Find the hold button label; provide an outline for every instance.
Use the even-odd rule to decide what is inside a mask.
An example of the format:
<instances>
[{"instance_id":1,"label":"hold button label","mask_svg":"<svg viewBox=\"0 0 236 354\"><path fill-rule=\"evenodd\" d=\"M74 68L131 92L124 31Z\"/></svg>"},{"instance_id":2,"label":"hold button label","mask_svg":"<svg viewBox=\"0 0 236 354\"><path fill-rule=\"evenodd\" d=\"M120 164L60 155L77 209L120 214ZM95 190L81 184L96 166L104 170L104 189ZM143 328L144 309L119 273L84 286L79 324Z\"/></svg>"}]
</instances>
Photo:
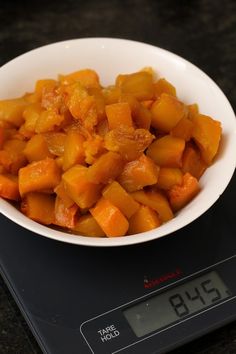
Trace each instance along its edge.
<instances>
[{"instance_id":1,"label":"hold button label","mask_svg":"<svg viewBox=\"0 0 236 354\"><path fill-rule=\"evenodd\" d=\"M100 329L97 331L100 336L101 341L104 343L111 340L120 335L120 332L116 329L115 325L111 325L101 329Z\"/></svg>"}]
</instances>

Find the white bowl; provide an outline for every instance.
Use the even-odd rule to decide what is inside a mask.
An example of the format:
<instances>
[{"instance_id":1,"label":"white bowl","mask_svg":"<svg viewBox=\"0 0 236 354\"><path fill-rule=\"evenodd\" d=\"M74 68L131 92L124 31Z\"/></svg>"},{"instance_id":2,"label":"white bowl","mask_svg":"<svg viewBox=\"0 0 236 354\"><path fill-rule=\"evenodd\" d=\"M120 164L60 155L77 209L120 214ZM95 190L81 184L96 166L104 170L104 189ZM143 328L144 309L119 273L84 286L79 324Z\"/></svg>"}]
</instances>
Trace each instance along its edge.
<instances>
[{"instance_id":1,"label":"white bowl","mask_svg":"<svg viewBox=\"0 0 236 354\"><path fill-rule=\"evenodd\" d=\"M49 238L80 245L97 246L115 246L135 244L155 239L172 233L190 223L211 207L223 192L228 184L234 171L236 162L236 122L234 113L226 97L217 85L203 72L191 63L176 55L165 50L146 44L128 40L107 38L87 38L64 41L45 46L31 51L14 59L0 68L0 99L20 96L24 93L33 90L35 81L40 78L56 78L59 73L64 74L83 68L91 68L97 70L103 85L112 84L119 73L130 73L150 65L160 77L164 77L176 87L179 99L188 104L198 102L201 113L212 116L213 118L222 122L223 136L220 152L213 165L207 169L200 182L202 188L200 193L170 221L158 228L151 231L135 235L113 238L99 238L74 235L55 230L37 223L29 219L5 200L0 199L0 212L16 223L33 232Z\"/></svg>"}]
</instances>

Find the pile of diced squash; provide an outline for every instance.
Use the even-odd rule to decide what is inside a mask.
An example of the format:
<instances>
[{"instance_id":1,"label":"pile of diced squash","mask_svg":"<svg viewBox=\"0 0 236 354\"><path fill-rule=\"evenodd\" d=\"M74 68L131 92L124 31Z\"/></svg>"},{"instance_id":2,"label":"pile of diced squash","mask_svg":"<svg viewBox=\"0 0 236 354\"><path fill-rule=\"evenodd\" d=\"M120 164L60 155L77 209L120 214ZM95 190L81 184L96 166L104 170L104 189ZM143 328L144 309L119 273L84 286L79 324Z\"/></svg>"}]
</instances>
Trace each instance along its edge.
<instances>
[{"instance_id":1,"label":"pile of diced squash","mask_svg":"<svg viewBox=\"0 0 236 354\"><path fill-rule=\"evenodd\" d=\"M156 79L151 67L138 72L118 75L114 85L102 87L97 73L90 69L80 70L67 75L59 75L58 79L43 79L36 82L34 92L25 94L20 98L0 100L0 196L13 202L28 217L40 223L53 226L75 234L96 237L115 237L135 234L151 230L171 220L176 212L185 206L200 191L199 180L207 167L211 165L218 151L221 135L221 123L199 112L197 104L186 105L177 98L175 87L164 78Z\"/></svg>"}]
</instances>

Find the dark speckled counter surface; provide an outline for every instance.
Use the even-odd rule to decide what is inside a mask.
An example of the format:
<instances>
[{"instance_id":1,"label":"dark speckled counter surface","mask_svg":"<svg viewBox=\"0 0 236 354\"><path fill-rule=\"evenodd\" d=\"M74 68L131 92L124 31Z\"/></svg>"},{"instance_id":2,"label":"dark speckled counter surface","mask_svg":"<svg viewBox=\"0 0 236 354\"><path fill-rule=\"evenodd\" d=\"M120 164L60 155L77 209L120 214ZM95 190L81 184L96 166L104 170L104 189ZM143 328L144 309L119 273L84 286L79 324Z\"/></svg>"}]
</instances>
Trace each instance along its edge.
<instances>
[{"instance_id":1,"label":"dark speckled counter surface","mask_svg":"<svg viewBox=\"0 0 236 354\"><path fill-rule=\"evenodd\" d=\"M236 102L236 2L232 0L175 0L135 0L124 1L120 0L92 0L82 1L78 0L50 1L41 0L33 1L7 1L1 0L0 13L0 66L11 59L31 49L60 40L83 37L113 37L126 38L146 42L164 48L182 56L197 65L216 81L228 98L235 110ZM27 325L21 315L4 282L0 278L0 354L22 354L41 353ZM174 351L173 354L187 353L202 354L236 354L236 323L232 323L224 327Z\"/></svg>"}]
</instances>

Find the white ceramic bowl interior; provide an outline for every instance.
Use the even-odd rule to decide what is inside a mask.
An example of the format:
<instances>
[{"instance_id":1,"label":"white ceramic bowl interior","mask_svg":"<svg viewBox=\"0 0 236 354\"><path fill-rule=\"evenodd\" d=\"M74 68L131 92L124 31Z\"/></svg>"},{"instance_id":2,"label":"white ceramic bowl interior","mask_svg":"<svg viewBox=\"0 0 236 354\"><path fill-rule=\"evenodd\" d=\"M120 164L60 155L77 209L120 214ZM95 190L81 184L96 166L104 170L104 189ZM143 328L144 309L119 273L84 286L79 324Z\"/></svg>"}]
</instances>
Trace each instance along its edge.
<instances>
[{"instance_id":1,"label":"white ceramic bowl interior","mask_svg":"<svg viewBox=\"0 0 236 354\"><path fill-rule=\"evenodd\" d=\"M234 113L226 97L217 85L203 72L191 63L176 55L165 50L146 44L122 39L100 38L87 38L64 41L45 46L31 51L14 59L0 68L0 99L20 96L24 93L32 91L36 80L44 78L56 78L59 73L63 74L68 73L84 68L91 68L97 71L103 85L113 84L117 75L121 73L129 73L137 71L144 67L151 66L157 73L158 77L164 77L176 87L178 98L188 104L198 102L201 113L212 116L213 118L222 122L223 135L220 152L213 165L208 169L200 180L201 192L184 208L178 214L175 218L158 228L151 231L130 236L111 238L97 238L74 235L55 230L32 221L26 217L5 200L0 199L0 212L16 223L35 233L54 239L75 244L93 246L116 246L133 244L155 239L174 232L188 224L197 218L213 205L226 188L234 172L236 160L236 121Z\"/></svg>"}]
</instances>

